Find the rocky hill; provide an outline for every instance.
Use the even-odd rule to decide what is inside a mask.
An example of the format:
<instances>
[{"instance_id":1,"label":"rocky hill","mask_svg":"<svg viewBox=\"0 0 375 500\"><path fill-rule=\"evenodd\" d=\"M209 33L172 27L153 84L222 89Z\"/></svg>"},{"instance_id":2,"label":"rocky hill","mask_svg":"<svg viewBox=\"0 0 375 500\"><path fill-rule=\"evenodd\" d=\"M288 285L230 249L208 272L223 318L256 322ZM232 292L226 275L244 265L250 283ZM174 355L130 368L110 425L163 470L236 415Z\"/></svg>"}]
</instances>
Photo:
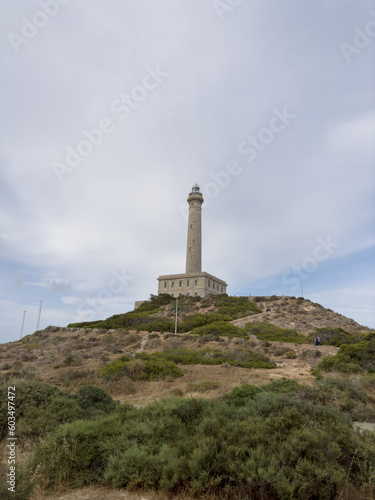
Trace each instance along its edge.
<instances>
[{"instance_id":1,"label":"rocky hill","mask_svg":"<svg viewBox=\"0 0 375 500\"><path fill-rule=\"evenodd\" d=\"M177 336L171 331L142 330L143 318L154 318L152 325L157 326L156 318L172 320L175 314L175 301L169 301L165 304L156 306L149 303L132 312L114 317L130 317L133 322L135 316L140 323L132 328L109 328L104 326L110 319L99 323L99 328L83 324L67 327L50 326L18 341L4 344L0 347L0 375L2 380L17 378L37 379L71 390L85 384L93 384L103 388L115 398L137 404L142 404L155 398L195 393L200 381L215 380L215 384L205 391L205 396L216 397L244 382L261 383L267 380L284 377L296 378L306 382L312 381L311 369L322 357L335 354L337 350L335 346L323 345L317 354L313 342L306 337L306 343L296 342L296 337L291 337L291 342L270 340L266 342L246 332L243 328L246 324L266 323L285 329L291 329L306 336L310 333L313 337L317 328L338 328L350 332L370 332L368 328L308 300L285 297L255 297L249 298L209 296L199 301L181 301L179 313L179 327ZM124 355L131 357L143 352L150 353L181 348L193 350L210 349L227 353L235 353L239 349L250 349L269 358L275 369L260 368L251 371L238 367L235 362L230 366L226 363L214 366L197 364L182 366L184 377L171 380L156 380L151 382L135 381L127 377L114 381L100 378L98 369ZM224 333L199 335L199 327L182 333L180 327L194 320L222 319L225 315L236 318L220 324ZM230 325L241 327L226 336L226 332ZM294 357L289 352L296 352Z\"/></svg>"},{"instance_id":2,"label":"rocky hill","mask_svg":"<svg viewBox=\"0 0 375 500\"><path fill-rule=\"evenodd\" d=\"M285 498L284 484L295 493L308 485L309 490L297 497L316 499L327 476L327 468L332 467L326 498L339 498L372 498L375 488L367 463L369 455L375 457L373 438L359 432L356 426L371 430L374 426L375 391L373 381L375 369L375 338L371 330L308 300L289 297L238 297L218 296L178 298L178 333L174 333L176 300L166 295L153 296L133 311L92 323L71 324L67 327L52 326L16 341L0 345L0 430L5 441L8 429L6 398L8 387L16 387L16 422L20 477L17 484L19 498L33 500L76 500L95 499L168 500L195 497L210 499L229 498ZM297 488L289 456L298 464L310 464ZM0 475L6 477L9 467L4 450L0 462ZM12 498L4 481L0 481L0 498ZM317 347L313 339L317 333L324 342ZM262 461L263 466L251 465L255 455ZM277 464L271 474L267 472L269 463ZM254 473L253 480L248 474L249 466ZM353 473L354 460L359 472ZM250 442L243 446L244 436Z\"/></svg>"}]
</instances>

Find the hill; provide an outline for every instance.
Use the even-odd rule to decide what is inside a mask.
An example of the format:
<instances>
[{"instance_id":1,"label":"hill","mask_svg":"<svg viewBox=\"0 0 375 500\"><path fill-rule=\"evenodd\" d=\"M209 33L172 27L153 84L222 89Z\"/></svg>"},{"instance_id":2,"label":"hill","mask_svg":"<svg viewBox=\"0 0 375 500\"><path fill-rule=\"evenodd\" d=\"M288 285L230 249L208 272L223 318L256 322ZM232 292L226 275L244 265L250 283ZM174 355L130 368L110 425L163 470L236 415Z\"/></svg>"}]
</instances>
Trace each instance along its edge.
<instances>
[{"instance_id":1,"label":"hill","mask_svg":"<svg viewBox=\"0 0 375 500\"><path fill-rule=\"evenodd\" d=\"M17 428L22 459L20 460L19 498L28 498L31 481L26 470L33 470L39 479L33 498L42 498L50 490L97 484L98 487L64 495L62 498L118 498L115 491L101 489L110 485L152 488L147 494L120 490L130 498L183 498L192 494L221 498L292 498L300 487L300 498L313 498L323 488L328 499L345 494L349 499L375 494L369 467L375 467L375 440L354 430L352 421L369 425L375 421L375 337L371 330L304 298L209 296L202 299L194 297L179 297L177 334L174 334L176 300L167 295L155 296L133 311L93 323L70 324L68 327L52 326L16 341L0 346L0 390L3 391L3 406L0 406L0 427L6 440L6 387L17 387ZM274 470L263 476L253 469L253 480L240 469L250 457L243 452L238 462L229 450L242 448L233 429L249 425L259 434L268 464L277 459L285 478L279 481ZM302 471L299 484L288 470L288 440L307 440L315 455L300 451L295 457L299 467L316 467L308 473ZM69 447L70 438L74 455L59 455L57 443ZM327 435L334 444L331 456L326 454ZM331 478L323 488L325 469L331 468ZM6 458L4 452L0 468L6 478ZM313 434L320 425L322 441ZM314 345L317 334L322 340L320 348ZM276 449L283 449L282 455L272 458ZM119 444L123 438L124 450L119 456ZM99 459L97 450L107 442ZM278 436L277 426L282 424L284 431ZM221 456L217 446L229 451ZM134 444L134 433L143 437ZM7 498L6 491L0 488L0 496ZM87 459L92 441L92 459ZM181 456L173 454L180 445ZM129 421L129 435L123 434ZM183 466L181 457L190 457ZM114 446L110 460L106 454ZM307 462L303 466L298 454ZM50 463L59 464L51 470Z\"/></svg>"}]
</instances>

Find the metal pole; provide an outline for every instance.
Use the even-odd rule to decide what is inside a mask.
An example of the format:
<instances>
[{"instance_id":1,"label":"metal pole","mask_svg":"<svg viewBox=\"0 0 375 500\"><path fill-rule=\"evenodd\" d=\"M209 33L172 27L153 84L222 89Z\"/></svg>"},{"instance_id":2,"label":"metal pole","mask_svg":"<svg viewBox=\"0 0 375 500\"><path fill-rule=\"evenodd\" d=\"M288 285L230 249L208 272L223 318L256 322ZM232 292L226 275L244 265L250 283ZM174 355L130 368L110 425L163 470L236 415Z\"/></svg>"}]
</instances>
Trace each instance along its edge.
<instances>
[{"instance_id":1,"label":"metal pole","mask_svg":"<svg viewBox=\"0 0 375 500\"><path fill-rule=\"evenodd\" d=\"M176 308L175 323L175 334L177 334L177 324L178 308L178 298L176 298Z\"/></svg>"},{"instance_id":2,"label":"metal pole","mask_svg":"<svg viewBox=\"0 0 375 500\"><path fill-rule=\"evenodd\" d=\"M40 330L39 329L40 321L42 306L42 301L41 299L40 304L38 317L36 331Z\"/></svg>"},{"instance_id":3,"label":"metal pole","mask_svg":"<svg viewBox=\"0 0 375 500\"><path fill-rule=\"evenodd\" d=\"M23 330L24 326L25 316L27 311L25 310L24 309L23 316L22 324L21 328L20 339L22 339Z\"/></svg>"}]
</instances>

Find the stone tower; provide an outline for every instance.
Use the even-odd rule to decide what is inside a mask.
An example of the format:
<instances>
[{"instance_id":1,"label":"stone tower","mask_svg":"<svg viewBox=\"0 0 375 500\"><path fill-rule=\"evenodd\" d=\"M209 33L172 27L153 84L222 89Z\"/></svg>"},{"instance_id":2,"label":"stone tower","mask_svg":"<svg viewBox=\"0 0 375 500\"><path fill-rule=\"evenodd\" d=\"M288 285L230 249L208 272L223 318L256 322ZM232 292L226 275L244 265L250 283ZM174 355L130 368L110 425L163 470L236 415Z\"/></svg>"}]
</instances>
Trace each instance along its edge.
<instances>
[{"instance_id":1,"label":"stone tower","mask_svg":"<svg viewBox=\"0 0 375 500\"><path fill-rule=\"evenodd\" d=\"M186 257L186 273L162 275L157 278L159 282L158 289L158 293L166 293L176 297L183 295L204 297L210 294L225 294L227 286L226 282L206 272L202 272L202 230L201 221L203 197L199 187L196 183L192 188L187 200L189 207L188 227Z\"/></svg>"},{"instance_id":2,"label":"stone tower","mask_svg":"<svg viewBox=\"0 0 375 500\"><path fill-rule=\"evenodd\" d=\"M186 274L195 273L200 273L202 270L202 253L201 238L202 234L201 223L201 217L203 198L199 187L196 183L192 189L187 200L189 204L188 232L187 237L186 264Z\"/></svg>"}]
</instances>

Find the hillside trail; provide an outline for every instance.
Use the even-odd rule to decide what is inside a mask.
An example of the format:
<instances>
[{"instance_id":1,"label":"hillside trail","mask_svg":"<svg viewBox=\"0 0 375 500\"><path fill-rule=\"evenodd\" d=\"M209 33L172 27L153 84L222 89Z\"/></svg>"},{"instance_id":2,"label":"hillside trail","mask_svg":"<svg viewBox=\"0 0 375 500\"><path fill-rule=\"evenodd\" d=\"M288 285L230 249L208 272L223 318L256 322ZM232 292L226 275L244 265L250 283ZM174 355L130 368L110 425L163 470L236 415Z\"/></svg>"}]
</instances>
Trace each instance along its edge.
<instances>
[{"instance_id":1,"label":"hillside trail","mask_svg":"<svg viewBox=\"0 0 375 500\"><path fill-rule=\"evenodd\" d=\"M75 490L45 495L41 495L40 493L36 493L31 500L182 500L192 497L164 495L151 491L144 491L140 490L139 492L122 489L115 490L101 487L88 487ZM207 496L204 500L210 500Z\"/></svg>"}]
</instances>

